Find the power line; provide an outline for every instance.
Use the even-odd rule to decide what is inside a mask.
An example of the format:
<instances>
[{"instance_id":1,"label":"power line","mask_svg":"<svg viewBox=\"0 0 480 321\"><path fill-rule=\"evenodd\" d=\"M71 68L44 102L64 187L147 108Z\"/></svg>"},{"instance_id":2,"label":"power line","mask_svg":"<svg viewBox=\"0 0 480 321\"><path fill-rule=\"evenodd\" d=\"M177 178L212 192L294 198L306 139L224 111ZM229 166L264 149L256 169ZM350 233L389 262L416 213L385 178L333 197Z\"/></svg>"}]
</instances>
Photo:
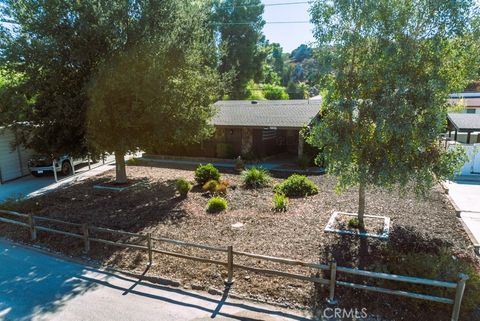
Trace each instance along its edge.
<instances>
[{"instance_id":1,"label":"power line","mask_svg":"<svg viewBox=\"0 0 480 321\"><path fill-rule=\"evenodd\" d=\"M309 21L266 21L263 23L268 24L308 24L311 22ZM254 24L257 22L212 22L212 24L219 25L247 25Z\"/></svg>"},{"instance_id":2,"label":"power line","mask_svg":"<svg viewBox=\"0 0 480 321\"><path fill-rule=\"evenodd\" d=\"M219 7L222 9L233 9L241 7L259 7L264 6L262 7L279 6L297 5L304 4L310 4L314 2L312 1L296 1L294 2L274 3L262 4L258 4L252 5L248 4L244 5L241 4L236 6L224 7Z\"/></svg>"}]
</instances>

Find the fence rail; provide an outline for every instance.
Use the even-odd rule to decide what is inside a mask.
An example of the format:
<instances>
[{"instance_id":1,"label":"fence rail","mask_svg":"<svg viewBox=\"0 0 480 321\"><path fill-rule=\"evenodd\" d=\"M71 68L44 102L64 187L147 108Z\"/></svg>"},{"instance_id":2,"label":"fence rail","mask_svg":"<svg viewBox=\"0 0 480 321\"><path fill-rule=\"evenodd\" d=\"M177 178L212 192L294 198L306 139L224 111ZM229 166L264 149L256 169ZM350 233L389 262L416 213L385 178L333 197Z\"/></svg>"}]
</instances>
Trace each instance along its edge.
<instances>
[{"instance_id":1,"label":"fence rail","mask_svg":"<svg viewBox=\"0 0 480 321\"><path fill-rule=\"evenodd\" d=\"M29 229L32 241L37 240L37 231L59 234L84 240L84 253L90 252L90 242L96 242L110 245L138 250L147 251L150 266L153 262L153 253L161 254L188 260L223 266L227 268L227 278L224 284L229 287L233 285L234 279L234 270L243 270L261 274L273 275L321 284L329 286L329 295L326 302L336 305L335 292L337 286L357 289L393 295L437 302L453 305L451 320L458 321L461 303L468 275L460 274L457 282L450 282L377 272L337 266L336 262L332 261L327 264L315 263L238 251L234 251L232 246L222 247L193 243L158 237L152 237L150 233L142 234L91 226L87 224L74 223L10 211L0 210L0 214L8 215L27 220L27 222L1 217L0 222L21 226ZM369 278L436 287L455 289L455 296L452 298L385 288L370 285L348 282L337 279L337 273L350 274ZM310 268L320 271L325 271L329 278L322 278L274 270L243 265L234 263L234 256L243 256L265 261ZM206 258L158 249L153 246L153 242L162 242L184 247L201 249L218 252L227 253L227 260L223 261ZM113 241L91 236L91 232L104 232L119 235L137 237L146 241L146 245L131 244ZM81 227L81 234L39 225L39 220L78 228Z\"/></svg>"}]
</instances>

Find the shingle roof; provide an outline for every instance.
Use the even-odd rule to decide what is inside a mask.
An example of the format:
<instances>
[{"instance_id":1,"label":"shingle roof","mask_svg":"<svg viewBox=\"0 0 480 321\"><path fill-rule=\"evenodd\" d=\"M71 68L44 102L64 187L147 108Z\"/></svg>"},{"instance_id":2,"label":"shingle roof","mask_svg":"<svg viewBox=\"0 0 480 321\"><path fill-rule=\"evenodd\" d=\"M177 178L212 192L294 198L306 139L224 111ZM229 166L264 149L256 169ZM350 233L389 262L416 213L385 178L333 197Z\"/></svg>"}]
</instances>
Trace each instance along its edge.
<instances>
[{"instance_id":1,"label":"shingle roof","mask_svg":"<svg viewBox=\"0 0 480 321\"><path fill-rule=\"evenodd\" d=\"M458 131L480 131L480 114L455 113L449 113L448 118Z\"/></svg>"},{"instance_id":2,"label":"shingle roof","mask_svg":"<svg viewBox=\"0 0 480 321\"><path fill-rule=\"evenodd\" d=\"M318 114L320 107L320 100L267 100L257 101L256 105L249 100L230 100L228 101L219 101L214 104L217 109L217 114L212 118L212 123L217 126L235 126L258 127L270 127L299 128L309 124L314 117Z\"/></svg>"}]
</instances>

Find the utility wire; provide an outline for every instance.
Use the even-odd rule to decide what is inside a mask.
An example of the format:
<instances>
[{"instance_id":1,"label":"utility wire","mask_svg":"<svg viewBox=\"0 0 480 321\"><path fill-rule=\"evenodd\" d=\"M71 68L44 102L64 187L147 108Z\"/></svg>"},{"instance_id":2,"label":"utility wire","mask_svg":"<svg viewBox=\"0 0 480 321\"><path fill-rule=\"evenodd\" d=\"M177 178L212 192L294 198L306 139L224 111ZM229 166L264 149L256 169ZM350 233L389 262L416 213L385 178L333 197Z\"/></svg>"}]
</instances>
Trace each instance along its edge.
<instances>
[{"instance_id":1,"label":"utility wire","mask_svg":"<svg viewBox=\"0 0 480 321\"><path fill-rule=\"evenodd\" d=\"M263 23L268 24L308 24L311 22L309 21L266 21ZM211 22L212 24L217 25L243 25L256 24L256 22Z\"/></svg>"},{"instance_id":2,"label":"utility wire","mask_svg":"<svg viewBox=\"0 0 480 321\"><path fill-rule=\"evenodd\" d=\"M264 6L262 7L285 6L291 5L310 4L314 2L312 1L298 1L294 2L275 3L259 4L254 4L256 5L246 4L244 5L240 4L235 6L225 7L221 6L220 9L233 9L241 7L259 7Z\"/></svg>"}]
</instances>

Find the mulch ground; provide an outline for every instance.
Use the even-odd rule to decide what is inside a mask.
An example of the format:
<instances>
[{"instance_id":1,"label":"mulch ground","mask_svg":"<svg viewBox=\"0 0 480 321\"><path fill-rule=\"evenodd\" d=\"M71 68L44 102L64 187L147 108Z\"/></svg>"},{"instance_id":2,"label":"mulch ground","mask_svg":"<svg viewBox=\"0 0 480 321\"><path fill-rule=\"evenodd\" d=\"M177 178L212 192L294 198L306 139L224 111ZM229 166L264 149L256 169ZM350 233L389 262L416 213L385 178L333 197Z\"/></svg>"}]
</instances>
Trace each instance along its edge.
<instances>
[{"instance_id":1,"label":"mulch ground","mask_svg":"<svg viewBox=\"0 0 480 321\"><path fill-rule=\"evenodd\" d=\"M241 185L240 175L222 174L231 183L226 198L230 204L227 212L209 215L205 210L209 195L196 186L186 198L178 197L174 187L176 179L183 177L193 182L193 171L139 166L128 166L129 179L141 182L134 187L123 191L98 190L92 186L113 180L114 171L109 172L32 200L2 205L7 208L71 222L81 223L139 233L151 232L154 237L161 237L216 246L232 245L235 250L308 261L325 263L334 256L339 266L356 267L370 269L382 260L382 248L389 242L399 248L414 252L427 247L446 247L455 255L466 258L479 266L472 254L473 249L451 206L438 185L424 198L417 198L408 191L387 191L369 188L367 196L367 214L391 217L391 236L388 242L371 238L363 239L353 236L341 236L323 231L333 211L356 212L358 190L352 189L340 194L334 192L335 179L327 175L309 177L319 186L319 194L310 197L290 199L288 210L280 213L272 211L272 189L248 190ZM236 270L232 292L251 298L292 307L323 307L327 293L323 287L280 277L269 277ZM197 289L222 288L226 273L225 268L154 254L155 265L148 270L147 275L178 280L183 286ZM413 301L409 299L395 300L390 297L347 289L339 289L338 298L343 305L351 308L367 306L370 313L380 315L389 320L448 320L450 316L420 309L408 310ZM147 255L138 251L93 243L89 257L105 265L143 273L147 265ZM39 243L72 256L82 256L83 245L82 241L62 236L39 232ZM315 271L300 267L261 262L255 259L235 257L235 263L308 275L320 275ZM225 253L214 253L155 242L155 248L226 261ZM0 223L0 234L18 241L28 242L28 231ZM136 241L128 237L117 237L103 233L96 235L116 241Z\"/></svg>"}]
</instances>

